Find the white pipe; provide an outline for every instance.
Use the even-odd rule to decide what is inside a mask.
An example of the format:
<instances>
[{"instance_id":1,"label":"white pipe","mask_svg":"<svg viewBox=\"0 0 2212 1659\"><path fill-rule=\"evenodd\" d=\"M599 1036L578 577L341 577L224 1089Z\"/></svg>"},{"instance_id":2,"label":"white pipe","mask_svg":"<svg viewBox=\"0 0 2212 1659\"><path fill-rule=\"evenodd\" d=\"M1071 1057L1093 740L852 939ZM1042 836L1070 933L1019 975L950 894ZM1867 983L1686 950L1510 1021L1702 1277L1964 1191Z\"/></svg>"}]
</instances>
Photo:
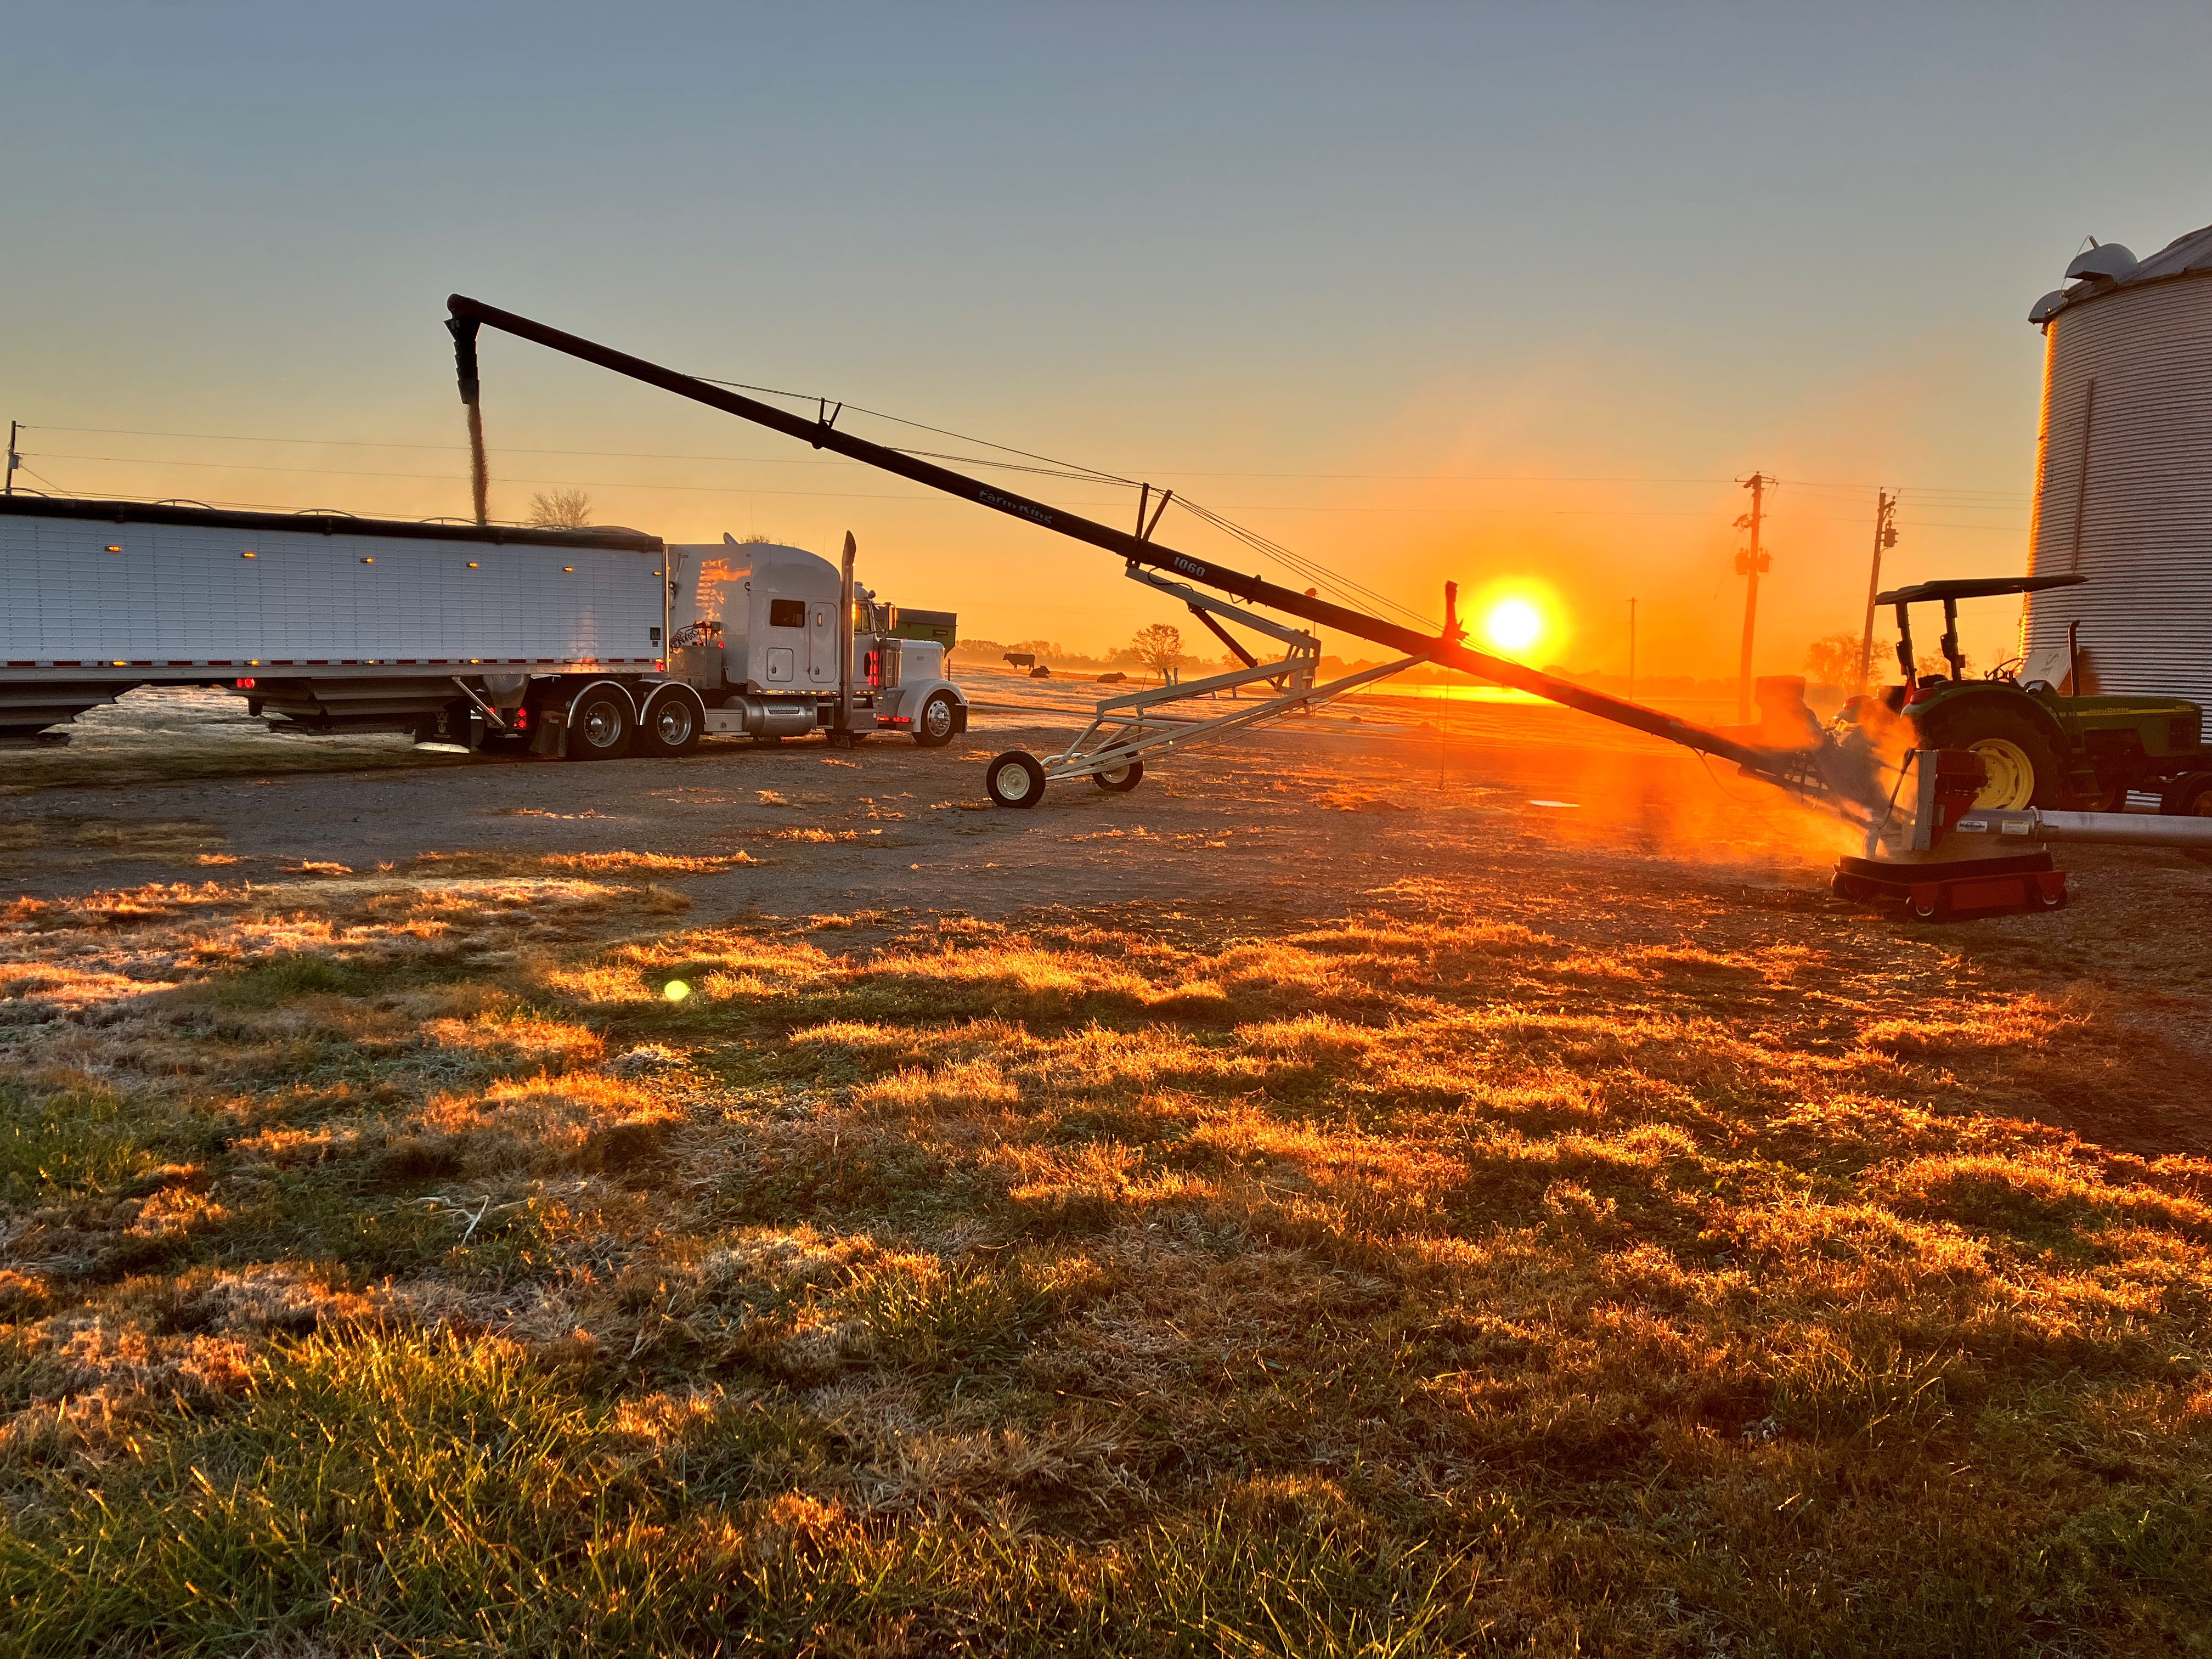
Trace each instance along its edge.
<instances>
[{"instance_id":1,"label":"white pipe","mask_svg":"<svg viewBox=\"0 0 2212 1659\"><path fill-rule=\"evenodd\" d=\"M2031 808L2018 810L1972 809L1950 828L1953 834L1982 836L2026 843L2051 842L2095 843L2153 847L2212 848L2212 817L2057 811Z\"/></svg>"}]
</instances>

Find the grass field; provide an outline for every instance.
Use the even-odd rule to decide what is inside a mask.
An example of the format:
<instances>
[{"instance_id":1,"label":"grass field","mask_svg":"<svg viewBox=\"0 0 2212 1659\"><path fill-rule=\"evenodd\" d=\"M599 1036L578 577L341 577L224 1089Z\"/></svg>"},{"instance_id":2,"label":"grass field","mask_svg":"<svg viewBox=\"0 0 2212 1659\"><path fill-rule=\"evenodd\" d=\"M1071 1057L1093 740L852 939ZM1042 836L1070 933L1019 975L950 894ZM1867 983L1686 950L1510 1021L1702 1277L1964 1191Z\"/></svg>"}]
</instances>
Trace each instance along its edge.
<instances>
[{"instance_id":1,"label":"grass field","mask_svg":"<svg viewBox=\"0 0 2212 1659\"><path fill-rule=\"evenodd\" d=\"M258 885L188 884L14 904L0 933L0 1581L9 1653L2199 1653L2212 1624L2212 1161L2076 1136L2102 1101L2201 1100L2206 1067L2112 999L1807 903L1735 912L1626 885L1533 900L1498 873L1398 884L1347 921L1261 927L1198 905L1039 914L1018 925L867 915L694 927L665 865L504 859Z\"/></svg>"}]
</instances>

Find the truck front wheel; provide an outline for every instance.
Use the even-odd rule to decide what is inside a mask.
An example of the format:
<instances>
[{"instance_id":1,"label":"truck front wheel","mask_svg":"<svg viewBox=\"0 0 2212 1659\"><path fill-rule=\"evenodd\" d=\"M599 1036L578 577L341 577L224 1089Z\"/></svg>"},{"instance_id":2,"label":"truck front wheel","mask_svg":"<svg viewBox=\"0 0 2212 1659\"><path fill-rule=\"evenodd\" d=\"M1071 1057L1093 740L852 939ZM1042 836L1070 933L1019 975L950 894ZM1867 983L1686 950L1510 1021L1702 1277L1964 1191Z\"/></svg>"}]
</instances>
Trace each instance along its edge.
<instances>
[{"instance_id":1,"label":"truck front wheel","mask_svg":"<svg viewBox=\"0 0 2212 1659\"><path fill-rule=\"evenodd\" d=\"M925 747L939 747L948 744L954 734L957 724L955 708L951 696L943 690L930 694L915 721L912 732L917 744Z\"/></svg>"}]
</instances>

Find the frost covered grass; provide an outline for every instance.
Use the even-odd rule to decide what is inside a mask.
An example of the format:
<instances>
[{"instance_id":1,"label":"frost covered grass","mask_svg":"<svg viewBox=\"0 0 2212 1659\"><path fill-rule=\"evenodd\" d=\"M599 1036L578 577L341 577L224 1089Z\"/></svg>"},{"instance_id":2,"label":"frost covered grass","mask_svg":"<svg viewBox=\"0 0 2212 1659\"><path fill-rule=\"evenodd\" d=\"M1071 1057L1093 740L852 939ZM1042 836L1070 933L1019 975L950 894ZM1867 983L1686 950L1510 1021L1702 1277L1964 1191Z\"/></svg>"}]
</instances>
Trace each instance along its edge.
<instances>
[{"instance_id":1,"label":"frost covered grass","mask_svg":"<svg viewBox=\"0 0 2212 1659\"><path fill-rule=\"evenodd\" d=\"M1001 1653L2124 1652L2201 1650L2212 1625L2212 1168L2203 1146L2102 1130L2203 1115L2212 1064L2124 995L2032 978L1923 933L1630 890L1507 901L1477 880L1405 885L1327 925L1257 924L1143 906L994 923L694 922L652 860L446 865L267 887L202 883L15 904L0 929L0 1572L11 1651Z\"/></svg>"}]
</instances>

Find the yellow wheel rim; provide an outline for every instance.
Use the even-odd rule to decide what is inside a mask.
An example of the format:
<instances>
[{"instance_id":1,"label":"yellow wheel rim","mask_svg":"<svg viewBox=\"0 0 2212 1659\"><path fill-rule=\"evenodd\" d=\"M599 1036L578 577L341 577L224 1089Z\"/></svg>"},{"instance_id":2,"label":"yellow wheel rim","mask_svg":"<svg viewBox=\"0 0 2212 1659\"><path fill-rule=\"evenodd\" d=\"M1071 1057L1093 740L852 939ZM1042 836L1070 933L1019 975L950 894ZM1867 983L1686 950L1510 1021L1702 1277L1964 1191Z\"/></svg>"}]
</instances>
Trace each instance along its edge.
<instances>
[{"instance_id":1,"label":"yellow wheel rim","mask_svg":"<svg viewBox=\"0 0 2212 1659\"><path fill-rule=\"evenodd\" d=\"M1973 804L1980 809L2017 810L2031 805L2036 782L2033 763L2025 750L2009 740L1989 737L1968 745L1984 762L1986 775L1985 784Z\"/></svg>"}]
</instances>

